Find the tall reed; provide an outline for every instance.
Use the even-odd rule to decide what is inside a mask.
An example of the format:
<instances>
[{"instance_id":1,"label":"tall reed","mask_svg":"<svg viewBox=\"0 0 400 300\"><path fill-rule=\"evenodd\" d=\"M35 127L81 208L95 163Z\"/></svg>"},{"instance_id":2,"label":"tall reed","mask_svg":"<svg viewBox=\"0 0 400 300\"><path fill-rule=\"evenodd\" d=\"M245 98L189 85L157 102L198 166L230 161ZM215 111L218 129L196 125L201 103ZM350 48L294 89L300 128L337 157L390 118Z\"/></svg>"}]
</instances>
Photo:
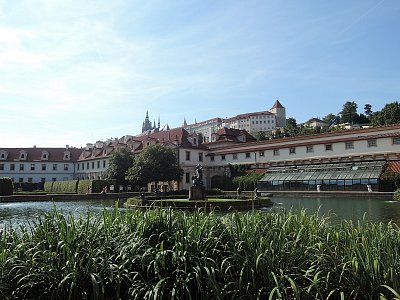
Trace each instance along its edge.
<instances>
[{"instance_id":1,"label":"tall reed","mask_svg":"<svg viewBox=\"0 0 400 300\"><path fill-rule=\"evenodd\" d=\"M122 212L117 208L113 211L104 211L98 215L87 214L77 217L56 212L43 216L26 228L16 228L8 227L1 232L0 251L0 298L21 299L234 299L380 299L390 299L399 298L400 282L400 230L394 223L384 224L375 224L362 220L356 223L345 221L339 224L331 224L328 217L319 217L302 212L252 213L231 213L223 216L199 211L192 213L178 212L171 209L157 209L144 212L127 210Z\"/></svg>"}]
</instances>

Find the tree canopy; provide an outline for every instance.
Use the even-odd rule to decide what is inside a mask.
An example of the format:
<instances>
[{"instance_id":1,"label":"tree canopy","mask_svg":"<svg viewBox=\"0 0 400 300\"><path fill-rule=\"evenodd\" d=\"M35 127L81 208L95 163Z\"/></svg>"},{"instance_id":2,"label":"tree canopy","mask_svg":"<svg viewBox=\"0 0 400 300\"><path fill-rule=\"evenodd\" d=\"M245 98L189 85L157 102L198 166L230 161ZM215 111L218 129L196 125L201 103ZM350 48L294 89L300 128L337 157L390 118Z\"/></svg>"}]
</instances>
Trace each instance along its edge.
<instances>
[{"instance_id":1,"label":"tree canopy","mask_svg":"<svg viewBox=\"0 0 400 300\"><path fill-rule=\"evenodd\" d=\"M110 155L108 168L104 176L106 180L107 179L113 179L117 180L117 183L124 183L126 175L127 170L133 165L134 155L129 149L123 148L124 149L119 149L115 151Z\"/></svg>"},{"instance_id":2,"label":"tree canopy","mask_svg":"<svg viewBox=\"0 0 400 300\"><path fill-rule=\"evenodd\" d=\"M158 144L146 147L141 153L135 156L132 167L127 171L127 179L141 185L144 185L151 182L179 180L183 174L183 170L179 168L177 159L175 149Z\"/></svg>"},{"instance_id":3,"label":"tree canopy","mask_svg":"<svg viewBox=\"0 0 400 300\"><path fill-rule=\"evenodd\" d=\"M400 105L397 101L385 105L383 109L381 111L375 112L372 114L371 119L373 125L386 125L400 123Z\"/></svg>"}]
</instances>

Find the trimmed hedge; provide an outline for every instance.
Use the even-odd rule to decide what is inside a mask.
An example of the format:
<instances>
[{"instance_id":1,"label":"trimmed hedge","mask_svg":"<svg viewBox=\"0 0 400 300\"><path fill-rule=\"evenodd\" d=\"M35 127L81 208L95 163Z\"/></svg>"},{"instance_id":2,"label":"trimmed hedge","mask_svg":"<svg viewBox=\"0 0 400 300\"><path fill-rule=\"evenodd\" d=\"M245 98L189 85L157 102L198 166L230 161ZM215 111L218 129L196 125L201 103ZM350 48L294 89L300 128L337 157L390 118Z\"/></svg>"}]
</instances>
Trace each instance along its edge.
<instances>
[{"instance_id":1,"label":"trimmed hedge","mask_svg":"<svg viewBox=\"0 0 400 300\"><path fill-rule=\"evenodd\" d=\"M117 188L115 180L101 180L90 179L86 180L80 180L77 187L77 193L80 194L85 194L89 192L89 191L93 193L100 193L103 189L103 188L107 186L114 185L116 189Z\"/></svg>"},{"instance_id":2,"label":"trimmed hedge","mask_svg":"<svg viewBox=\"0 0 400 300\"><path fill-rule=\"evenodd\" d=\"M394 192L393 199L399 201L400 201L400 189L398 189Z\"/></svg>"},{"instance_id":3,"label":"trimmed hedge","mask_svg":"<svg viewBox=\"0 0 400 300\"><path fill-rule=\"evenodd\" d=\"M6 196L13 195L13 184L11 179L9 178L0 178L0 196Z\"/></svg>"},{"instance_id":4,"label":"trimmed hedge","mask_svg":"<svg viewBox=\"0 0 400 300\"><path fill-rule=\"evenodd\" d=\"M70 180L66 181L56 181L53 183L52 190L53 193L76 193L77 190L78 180Z\"/></svg>"},{"instance_id":5,"label":"trimmed hedge","mask_svg":"<svg viewBox=\"0 0 400 300\"><path fill-rule=\"evenodd\" d=\"M49 182L45 182L44 185L44 191L48 193L52 192L53 183L55 182L51 181Z\"/></svg>"}]
</instances>

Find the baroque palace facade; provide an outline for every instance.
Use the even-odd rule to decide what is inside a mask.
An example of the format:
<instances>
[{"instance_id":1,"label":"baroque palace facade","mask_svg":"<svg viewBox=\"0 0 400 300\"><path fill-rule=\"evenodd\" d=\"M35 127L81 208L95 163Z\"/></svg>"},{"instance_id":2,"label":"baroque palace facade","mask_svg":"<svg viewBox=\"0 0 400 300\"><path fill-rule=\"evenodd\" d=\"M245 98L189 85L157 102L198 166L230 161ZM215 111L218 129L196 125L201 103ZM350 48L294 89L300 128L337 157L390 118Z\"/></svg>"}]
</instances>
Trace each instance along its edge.
<instances>
[{"instance_id":1,"label":"baroque palace facade","mask_svg":"<svg viewBox=\"0 0 400 300\"><path fill-rule=\"evenodd\" d=\"M213 176L230 175L231 165L245 165L249 168L266 174L259 185L265 190L314 189L316 185L323 185L325 189L336 190L346 189L351 190L364 189L367 183L375 190L380 190L379 179L384 170L388 168L400 173L400 124L380 127L347 130L320 134L260 141L256 141L254 134L260 131L272 131L285 125L286 110L277 99L271 110L237 115L228 119L216 118L189 125L185 121L182 127L170 129L168 125L161 127L160 121L151 123L147 112L142 128L142 133L136 136L126 135L121 138L89 143L83 148L66 147L62 148L0 148L0 177L10 177L14 183L56 181L76 179L102 179L108 167L109 159L113 152L126 148L137 154L150 145L161 144L176 149L178 162L184 173L182 180L178 182L160 184L160 190L174 190L189 189L196 165L201 164L203 168L203 180L207 189L211 189ZM155 189L155 185L149 185L149 189Z\"/></svg>"}]
</instances>

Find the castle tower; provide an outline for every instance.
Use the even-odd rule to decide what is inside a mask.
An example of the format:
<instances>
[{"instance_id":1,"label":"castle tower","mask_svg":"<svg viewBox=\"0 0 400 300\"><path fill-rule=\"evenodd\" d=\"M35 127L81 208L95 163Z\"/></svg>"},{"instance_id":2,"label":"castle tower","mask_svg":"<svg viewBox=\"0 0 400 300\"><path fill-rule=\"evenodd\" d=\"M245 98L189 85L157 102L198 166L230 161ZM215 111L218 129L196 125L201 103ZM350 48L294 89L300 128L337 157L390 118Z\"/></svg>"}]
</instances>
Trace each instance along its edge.
<instances>
[{"instance_id":1,"label":"castle tower","mask_svg":"<svg viewBox=\"0 0 400 300\"><path fill-rule=\"evenodd\" d=\"M277 98L272 108L270 110L271 113L275 114L276 118L276 127L284 127L286 123L286 110L279 101Z\"/></svg>"},{"instance_id":2,"label":"castle tower","mask_svg":"<svg viewBox=\"0 0 400 300\"><path fill-rule=\"evenodd\" d=\"M142 128L142 133L146 131L154 129L152 127L152 125L149 119L148 112L147 110L145 120L143 123Z\"/></svg>"}]
</instances>

